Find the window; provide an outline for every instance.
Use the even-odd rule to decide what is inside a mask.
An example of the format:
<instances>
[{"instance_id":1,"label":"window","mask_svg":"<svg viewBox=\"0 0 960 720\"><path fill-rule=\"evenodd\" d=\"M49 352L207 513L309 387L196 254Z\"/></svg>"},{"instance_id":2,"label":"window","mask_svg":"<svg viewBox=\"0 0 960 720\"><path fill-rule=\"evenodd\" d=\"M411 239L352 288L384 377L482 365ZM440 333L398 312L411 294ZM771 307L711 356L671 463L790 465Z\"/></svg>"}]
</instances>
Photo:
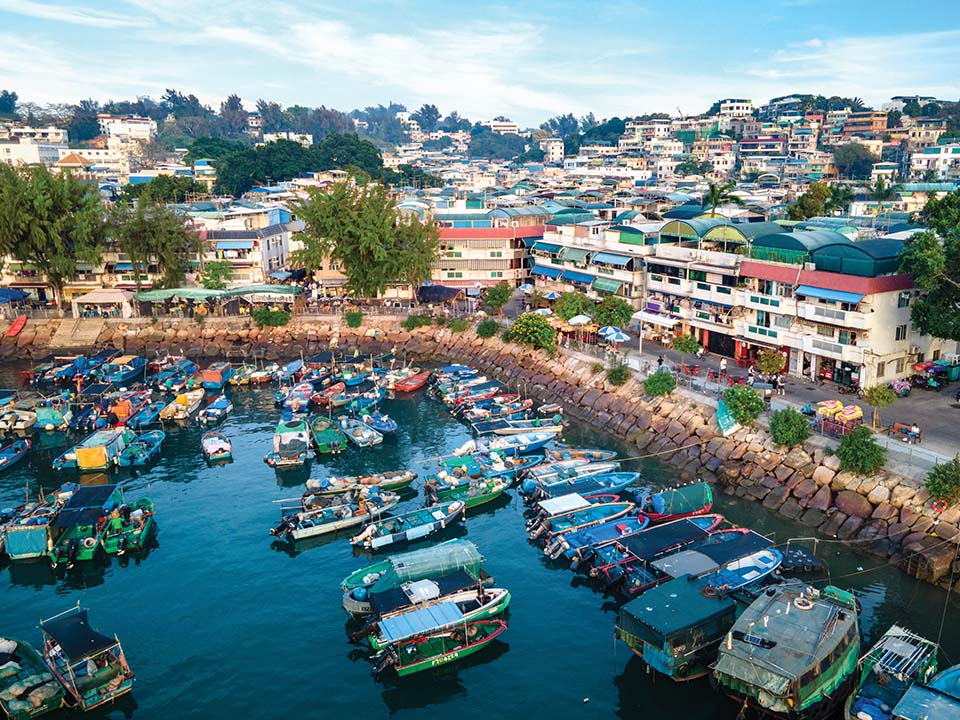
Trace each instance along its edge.
<instances>
[{"instance_id":1,"label":"window","mask_svg":"<svg viewBox=\"0 0 960 720\"><path fill-rule=\"evenodd\" d=\"M447 277L450 278L462 278L462 272L458 271L454 272L455 271L448 271L447 273Z\"/></svg>"},{"instance_id":2,"label":"window","mask_svg":"<svg viewBox=\"0 0 960 720\"><path fill-rule=\"evenodd\" d=\"M882 379L886 373L886 362L879 362L877 365L876 374L878 379Z\"/></svg>"},{"instance_id":3,"label":"window","mask_svg":"<svg viewBox=\"0 0 960 720\"><path fill-rule=\"evenodd\" d=\"M931 359L932 361L936 361L940 359L941 357L941 349L940 351L939 349L932 352Z\"/></svg>"},{"instance_id":4,"label":"window","mask_svg":"<svg viewBox=\"0 0 960 720\"><path fill-rule=\"evenodd\" d=\"M856 345L856 341L857 337L855 332L850 331L846 330L840 330L838 338L838 342L845 345Z\"/></svg>"},{"instance_id":5,"label":"window","mask_svg":"<svg viewBox=\"0 0 960 720\"><path fill-rule=\"evenodd\" d=\"M772 314L765 311L757 311L757 324L758 326L767 328L770 327Z\"/></svg>"},{"instance_id":6,"label":"window","mask_svg":"<svg viewBox=\"0 0 960 720\"><path fill-rule=\"evenodd\" d=\"M499 258L503 256L501 251L491 251L490 253L490 257L493 258Z\"/></svg>"},{"instance_id":7,"label":"window","mask_svg":"<svg viewBox=\"0 0 960 720\"><path fill-rule=\"evenodd\" d=\"M707 279L707 274L705 271L695 270L690 270L689 276L691 280L705 282Z\"/></svg>"},{"instance_id":8,"label":"window","mask_svg":"<svg viewBox=\"0 0 960 720\"><path fill-rule=\"evenodd\" d=\"M793 322L793 317L788 315L772 314L774 325L779 328L785 329L789 329Z\"/></svg>"},{"instance_id":9,"label":"window","mask_svg":"<svg viewBox=\"0 0 960 720\"><path fill-rule=\"evenodd\" d=\"M911 294L909 291L899 293L898 297L898 301L897 308L906 308L910 306Z\"/></svg>"},{"instance_id":10,"label":"window","mask_svg":"<svg viewBox=\"0 0 960 720\"><path fill-rule=\"evenodd\" d=\"M902 341L907 339L907 327L909 327L905 324L896 327L895 334L895 341Z\"/></svg>"},{"instance_id":11,"label":"window","mask_svg":"<svg viewBox=\"0 0 960 720\"><path fill-rule=\"evenodd\" d=\"M904 372L905 364L905 358L900 358L896 360L895 367L895 371L898 375Z\"/></svg>"},{"instance_id":12,"label":"window","mask_svg":"<svg viewBox=\"0 0 960 720\"><path fill-rule=\"evenodd\" d=\"M711 286L708 284L700 282L699 281L696 285L698 289L709 292L711 290Z\"/></svg>"},{"instance_id":13,"label":"window","mask_svg":"<svg viewBox=\"0 0 960 720\"><path fill-rule=\"evenodd\" d=\"M817 325L817 334L822 336L827 337L833 338L835 335L835 331L833 327L829 326L821 325Z\"/></svg>"},{"instance_id":14,"label":"window","mask_svg":"<svg viewBox=\"0 0 960 720\"><path fill-rule=\"evenodd\" d=\"M491 277L494 278L502 278L503 276L503 272L501 271L495 271L491 272Z\"/></svg>"},{"instance_id":15,"label":"window","mask_svg":"<svg viewBox=\"0 0 960 720\"><path fill-rule=\"evenodd\" d=\"M462 257L462 252L460 251L449 251L444 255L447 257L458 258Z\"/></svg>"}]
</instances>

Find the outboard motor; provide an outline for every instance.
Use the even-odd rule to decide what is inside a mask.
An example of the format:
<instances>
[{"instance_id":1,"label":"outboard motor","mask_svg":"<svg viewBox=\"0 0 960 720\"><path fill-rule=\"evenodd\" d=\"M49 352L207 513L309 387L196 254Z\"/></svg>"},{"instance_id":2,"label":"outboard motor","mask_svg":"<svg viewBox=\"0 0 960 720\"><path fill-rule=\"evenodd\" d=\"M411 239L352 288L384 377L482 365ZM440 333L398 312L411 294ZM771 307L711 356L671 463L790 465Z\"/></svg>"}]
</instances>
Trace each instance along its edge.
<instances>
[{"instance_id":1,"label":"outboard motor","mask_svg":"<svg viewBox=\"0 0 960 720\"><path fill-rule=\"evenodd\" d=\"M118 539L118 556L123 556L127 549L129 544L128 539L126 535L121 535Z\"/></svg>"},{"instance_id":2,"label":"outboard motor","mask_svg":"<svg viewBox=\"0 0 960 720\"><path fill-rule=\"evenodd\" d=\"M372 662L373 670L374 673L380 673L396 665L400 661L395 651L392 647L374 658Z\"/></svg>"},{"instance_id":3,"label":"outboard motor","mask_svg":"<svg viewBox=\"0 0 960 720\"><path fill-rule=\"evenodd\" d=\"M68 543L67 548L67 568L71 569L76 562L79 554L80 546L80 540L76 538L72 538Z\"/></svg>"}]
</instances>

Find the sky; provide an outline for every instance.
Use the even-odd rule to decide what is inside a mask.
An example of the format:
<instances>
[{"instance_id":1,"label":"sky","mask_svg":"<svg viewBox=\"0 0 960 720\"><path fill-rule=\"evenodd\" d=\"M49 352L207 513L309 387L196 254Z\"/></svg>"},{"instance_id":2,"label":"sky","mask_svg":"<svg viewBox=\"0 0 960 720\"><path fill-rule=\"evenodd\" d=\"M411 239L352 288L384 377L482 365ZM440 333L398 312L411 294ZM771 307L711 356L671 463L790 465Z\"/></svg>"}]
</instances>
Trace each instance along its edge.
<instances>
[{"instance_id":1,"label":"sky","mask_svg":"<svg viewBox=\"0 0 960 720\"><path fill-rule=\"evenodd\" d=\"M953 0L930 0L917 8L898 0L726 0L647 1L527 0L512 3L446 0L295 0L0 0L0 89L16 90L21 100L42 103L161 96L166 87L193 94L215 108L231 92L240 95L249 110L258 99L344 110L395 101L413 110L429 101L445 115L453 109L475 121L504 115L529 128L556 114L593 112L598 118L633 116L649 112L698 114L722 97L745 97L760 105L775 96L798 92L860 97L878 107L893 95L917 94L960 99L960 23Z\"/></svg>"}]
</instances>

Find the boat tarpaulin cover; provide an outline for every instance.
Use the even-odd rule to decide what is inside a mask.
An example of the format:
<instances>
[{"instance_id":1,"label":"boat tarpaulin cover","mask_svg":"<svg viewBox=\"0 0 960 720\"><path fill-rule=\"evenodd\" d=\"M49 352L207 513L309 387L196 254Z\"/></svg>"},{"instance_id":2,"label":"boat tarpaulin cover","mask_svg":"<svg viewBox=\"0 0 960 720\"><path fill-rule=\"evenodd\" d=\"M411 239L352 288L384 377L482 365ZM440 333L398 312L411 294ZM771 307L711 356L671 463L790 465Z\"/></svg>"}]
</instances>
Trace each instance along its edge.
<instances>
[{"instance_id":1,"label":"boat tarpaulin cover","mask_svg":"<svg viewBox=\"0 0 960 720\"><path fill-rule=\"evenodd\" d=\"M38 557L47 552L47 528L44 524L40 526L21 526L7 530L5 536L6 553L12 558L21 558Z\"/></svg>"},{"instance_id":2,"label":"boat tarpaulin cover","mask_svg":"<svg viewBox=\"0 0 960 720\"><path fill-rule=\"evenodd\" d=\"M393 642L431 631L435 629L460 622L463 618L463 614L454 602L446 602L381 620L379 624L382 635L386 641Z\"/></svg>"},{"instance_id":3,"label":"boat tarpaulin cover","mask_svg":"<svg viewBox=\"0 0 960 720\"><path fill-rule=\"evenodd\" d=\"M894 709L893 716L899 718L937 718L937 720L960 720L960 700L934 689L925 687L917 683L908 689Z\"/></svg>"},{"instance_id":4,"label":"boat tarpaulin cover","mask_svg":"<svg viewBox=\"0 0 960 720\"><path fill-rule=\"evenodd\" d=\"M74 612L41 623L42 630L57 642L68 659L72 661L98 653L115 645L116 639L101 634L90 627L87 617L87 611L78 609Z\"/></svg>"},{"instance_id":5,"label":"boat tarpaulin cover","mask_svg":"<svg viewBox=\"0 0 960 720\"><path fill-rule=\"evenodd\" d=\"M657 510L657 512L665 512L671 514L682 514L696 511L712 503L712 492L708 483L702 482L673 489L665 490L654 496L654 503L659 499L663 504L664 510Z\"/></svg>"},{"instance_id":6,"label":"boat tarpaulin cover","mask_svg":"<svg viewBox=\"0 0 960 720\"><path fill-rule=\"evenodd\" d=\"M398 587L403 582L422 578L448 574L456 570L465 570L475 577L479 574L483 560L483 556L471 541L456 539L431 547L395 555L389 558L389 567L369 590L375 594L390 588Z\"/></svg>"},{"instance_id":7,"label":"boat tarpaulin cover","mask_svg":"<svg viewBox=\"0 0 960 720\"><path fill-rule=\"evenodd\" d=\"M646 591L643 596L632 601L621 609L617 625L621 629L658 647L672 635L695 629L715 618L728 615L733 622L736 602L730 597L707 597L702 594L703 582L688 582L689 578L681 577Z\"/></svg>"},{"instance_id":8,"label":"boat tarpaulin cover","mask_svg":"<svg viewBox=\"0 0 960 720\"><path fill-rule=\"evenodd\" d=\"M371 593L370 598L371 608L379 615L387 614L401 608L411 604L410 595L402 587L398 586L381 592ZM438 597L448 595L475 586L478 580L463 570L458 570L426 581L436 585Z\"/></svg>"},{"instance_id":9,"label":"boat tarpaulin cover","mask_svg":"<svg viewBox=\"0 0 960 720\"><path fill-rule=\"evenodd\" d=\"M553 515L572 511L588 507L591 504L580 495L575 493L571 493L566 495L541 501L538 506L548 515Z\"/></svg>"},{"instance_id":10,"label":"boat tarpaulin cover","mask_svg":"<svg viewBox=\"0 0 960 720\"><path fill-rule=\"evenodd\" d=\"M741 658L728 654L722 654L715 668L715 673L724 675L742 680L775 696L783 696L787 691L793 678L772 672L745 658Z\"/></svg>"},{"instance_id":11,"label":"boat tarpaulin cover","mask_svg":"<svg viewBox=\"0 0 960 720\"><path fill-rule=\"evenodd\" d=\"M622 539L620 543L638 558L643 559L653 558L664 550L680 544L705 538L709 533L689 519L685 518L680 520L653 527L638 535Z\"/></svg>"},{"instance_id":12,"label":"boat tarpaulin cover","mask_svg":"<svg viewBox=\"0 0 960 720\"><path fill-rule=\"evenodd\" d=\"M711 572L726 564L771 546L773 542L753 531L746 533L737 533L733 538L701 545L697 548L670 555L652 563L655 567L673 577L688 574L696 576ZM716 538L723 537L723 534L717 534Z\"/></svg>"}]
</instances>

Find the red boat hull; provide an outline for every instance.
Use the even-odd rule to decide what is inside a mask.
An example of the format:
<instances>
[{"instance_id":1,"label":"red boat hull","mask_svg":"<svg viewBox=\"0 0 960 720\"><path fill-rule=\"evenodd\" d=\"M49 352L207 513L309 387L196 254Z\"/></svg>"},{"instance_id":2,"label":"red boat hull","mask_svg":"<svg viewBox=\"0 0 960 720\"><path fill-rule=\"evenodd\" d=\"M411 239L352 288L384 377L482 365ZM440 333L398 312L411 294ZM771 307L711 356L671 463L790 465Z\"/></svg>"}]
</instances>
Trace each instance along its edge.
<instances>
[{"instance_id":1,"label":"red boat hull","mask_svg":"<svg viewBox=\"0 0 960 720\"><path fill-rule=\"evenodd\" d=\"M425 371L396 382L394 385L394 390L400 392L410 392L418 390L424 387L429 380L431 372Z\"/></svg>"}]
</instances>

